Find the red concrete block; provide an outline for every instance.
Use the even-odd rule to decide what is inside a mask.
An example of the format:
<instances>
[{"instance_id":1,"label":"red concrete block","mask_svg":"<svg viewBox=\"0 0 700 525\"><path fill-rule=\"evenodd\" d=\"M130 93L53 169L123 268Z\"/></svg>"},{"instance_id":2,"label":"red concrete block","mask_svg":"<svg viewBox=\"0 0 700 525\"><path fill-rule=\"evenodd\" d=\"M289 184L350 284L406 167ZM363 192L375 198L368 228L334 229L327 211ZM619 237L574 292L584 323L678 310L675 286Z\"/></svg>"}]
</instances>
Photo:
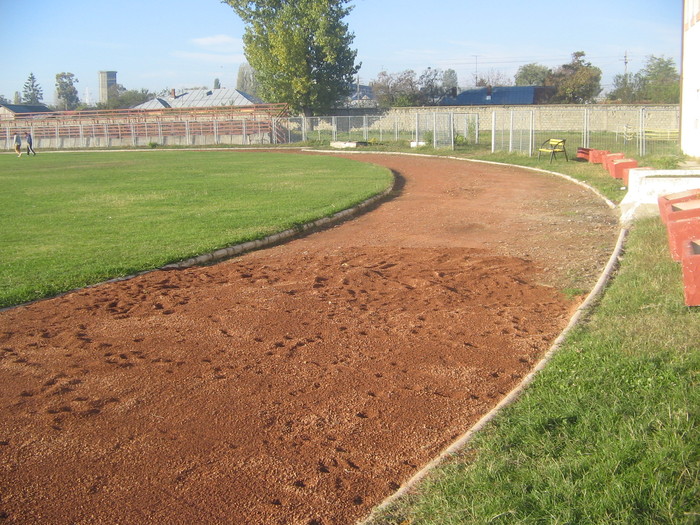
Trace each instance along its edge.
<instances>
[{"instance_id":1,"label":"red concrete block","mask_svg":"<svg viewBox=\"0 0 700 525\"><path fill-rule=\"evenodd\" d=\"M623 158L621 159L617 159L612 161L611 168L611 175L617 179L624 180L626 185L627 183L623 175L623 171L626 167L627 170L637 167L638 165L637 161L633 159Z\"/></svg>"},{"instance_id":2,"label":"red concrete block","mask_svg":"<svg viewBox=\"0 0 700 525\"><path fill-rule=\"evenodd\" d=\"M582 160L589 161L590 159L590 152L593 151L589 148L578 147L580 148L577 148L577 158Z\"/></svg>"},{"instance_id":3,"label":"red concrete block","mask_svg":"<svg viewBox=\"0 0 700 525\"><path fill-rule=\"evenodd\" d=\"M603 157L603 166L606 170L611 176L613 175L612 170L612 161L621 159L625 158L623 153L609 153Z\"/></svg>"},{"instance_id":4,"label":"red concrete block","mask_svg":"<svg viewBox=\"0 0 700 525\"><path fill-rule=\"evenodd\" d=\"M700 239L700 209L697 209L697 215L691 218L675 220L669 220L666 225L671 256L675 261L680 261L683 251L684 244L689 240L696 239Z\"/></svg>"},{"instance_id":5,"label":"red concrete block","mask_svg":"<svg viewBox=\"0 0 700 525\"><path fill-rule=\"evenodd\" d=\"M664 224L667 222L668 215L671 210L671 204L698 199L700 199L700 188L664 195L658 197L658 204L661 219Z\"/></svg>"},{"instance_id":6,"label":"red concrete block","mask_svg":"<svg viewBox=\"0 0 700 525\"><path fill-rule=\"evenodd\" d=\"M685 304L688 306L700 306L700 239L693 239L685 242L682 257L682 266Z\"/></svg>"},{"instance_id":7,"label":"red concrete block","mask_svg":"<svg viewBox=\"0 0 700 525\"><path fill-rule=\"evenodd\" d=\"M700 217L700 198L696 199L688 200L680 202L675 202L670 204L670 208L667 215L667 222L678 220Z\"/></svg>"},{"instance_id":8,"label":"red concrete block","mask_svg":"<svg viewBox=\"0 0 700 525\"><path fill-rule=\"evenodd\" d=\"M592 149L591 150L589 154L589 162L593 163L602 164L603 160L603 156L609 154L610 152L606 150L602 150Z\"/></svg>"}]
</instances>

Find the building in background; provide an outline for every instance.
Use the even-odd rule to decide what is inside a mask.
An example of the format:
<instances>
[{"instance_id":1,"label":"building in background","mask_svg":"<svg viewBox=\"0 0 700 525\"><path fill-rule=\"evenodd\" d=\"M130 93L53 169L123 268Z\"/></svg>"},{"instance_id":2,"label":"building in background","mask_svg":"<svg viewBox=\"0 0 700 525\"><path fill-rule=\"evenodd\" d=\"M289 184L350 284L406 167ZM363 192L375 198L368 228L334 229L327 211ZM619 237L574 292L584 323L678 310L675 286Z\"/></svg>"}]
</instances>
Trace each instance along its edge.
<instances>
[{"instance_id":1,"label":"building in background","mask_svg":"<svg viewBox=\"0 0 700 525\"><path fill-rule=\"evenodd\" d=\"M109 99L110 89L117 84L117 71L99 71L99 103L107 103Z\"/></svg>"},{"instance_id":2,"label":"building in background","mask_svg":"<svg viewBox=\"0 0 700 525\"><path fill-rule=\"evenodd\" d=\"M0 120L15 120L19 117L26 116L29 114L40 113L50 113L51 111L48 107L42 104L29 105L25 104L0 104Z\"/></svg>"},{"instance_id":3,"label":"building in background","mask_svg":"<svg viewBox=\"0 0 700 525\"><path fill-rule=\"evenodd\" d=\"M555 88L542 86L491 86L471 89L462 92L453 96L447 96L440 100L439 105L446 106L521 105L543 104L547 103Z\"/></svg>"},{"instance_id":4,"label":"building in background","mask_svg":"<svg viewBox=\"0 0 700 525\"><path fill-rule=\"evenodd\" d=\"M684 0L683 29L681 69L682 73L681 96L681 149L687 155L700 158L700 69L698 65L700 61L700 0Z\"/></svg>"},{"instance_id":5,"label":"building in background","mask_svg":"<svg viewBox=\"0 0 700 525\"><path fill-rule=\"evenodd\" d=\"M136 106L131 109L144 110L151 110L167 108L198 108L232 106L246 106L264 104L263 100L238 90L229 88L220 88L218 89L195 89L176 94L175 89L171 90L170 95L158 97Z\"/></svg>"}]
</instances>

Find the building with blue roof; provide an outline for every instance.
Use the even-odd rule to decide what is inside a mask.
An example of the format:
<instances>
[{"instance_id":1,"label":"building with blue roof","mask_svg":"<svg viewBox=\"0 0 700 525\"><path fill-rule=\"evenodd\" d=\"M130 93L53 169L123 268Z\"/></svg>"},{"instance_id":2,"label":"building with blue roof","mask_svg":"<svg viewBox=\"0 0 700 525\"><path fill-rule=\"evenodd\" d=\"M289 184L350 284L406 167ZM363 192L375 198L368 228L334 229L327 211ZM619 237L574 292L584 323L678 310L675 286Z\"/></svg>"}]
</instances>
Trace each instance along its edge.
<instances>
[{"instance_id":1,"label":"building with blue roof","mask_svg":"<svg viewBox=\"0 0 700 525\"><path fill-rule=\"evenodd\" d=\"M553 92L553 88L544 86L491 86L471 89L462 92L453 97L447 96L442 99L438 104L442 106L499 105L530 105L547 103Z\"/></svg>"}]
</instances>

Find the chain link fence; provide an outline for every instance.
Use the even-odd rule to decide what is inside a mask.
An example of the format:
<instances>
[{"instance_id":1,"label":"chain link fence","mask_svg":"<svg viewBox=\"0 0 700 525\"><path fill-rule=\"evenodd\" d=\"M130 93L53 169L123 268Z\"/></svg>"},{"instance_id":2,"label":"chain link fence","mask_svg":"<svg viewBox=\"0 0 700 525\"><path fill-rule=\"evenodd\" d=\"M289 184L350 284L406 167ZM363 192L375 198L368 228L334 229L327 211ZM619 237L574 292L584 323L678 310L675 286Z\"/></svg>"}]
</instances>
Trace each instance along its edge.
<instances>
[{"instance_id":1,"label":"chain link fence","mask_svg":"<svg viewBox=\"0 0 700 525\"><path fill-rule=\"evenodd\" d=\"M548 107L541 109L522 109L494 110L492 114L492 151L516 152L532 156L543 142L551 138L566 139L567 150L574 154L579 147L619 152L634 156L675 154L679 152L679 136L680 114L678 109L640 107L636 108L562 108Z\"/></svg>"},{"instance_id":2,"label":"chain link fence","mask_svg":"<svg viewBox=\"0 0 700 525\"><path fill-rule=\"evenodd\" d=\"M0 141L11 151L13 134L32 132L35 148L44 149L113 147L238 145L261 145L344 142L379 143L400 143L444 149L458 149L481 144L486 150L490 142L492 152L503 151L533 156L544 141L551 138L566 139L567 150L574 155L578 147L602 149L637 156L671 154L679 152L679 111L678 107L664 108L603 106L591 107L532 106L527 108L481 107L463 111L438 111L432 108L394 110L382 115L307 117L244 117L190 118L180 113L176 119L169 119L167 112L154 119L142 116L104 121L71 119L64 121L54 113L50 119L40 118L0 122Z\"/></svg>"}]
</instances>

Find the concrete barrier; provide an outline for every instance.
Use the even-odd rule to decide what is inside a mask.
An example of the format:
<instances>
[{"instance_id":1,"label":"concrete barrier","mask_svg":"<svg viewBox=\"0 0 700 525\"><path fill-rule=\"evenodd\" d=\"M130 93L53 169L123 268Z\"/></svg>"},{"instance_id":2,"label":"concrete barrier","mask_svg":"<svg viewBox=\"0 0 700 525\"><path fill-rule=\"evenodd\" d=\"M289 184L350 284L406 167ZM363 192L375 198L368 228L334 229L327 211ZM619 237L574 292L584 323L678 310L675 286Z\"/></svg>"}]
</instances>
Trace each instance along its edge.
<instances>
[{"instance_id":1,"label":"concrete barrier","mask_svg":"<svg viewBox=\"0 0 700 525\"><path fill-rule=\"evenodd\" d=\"M638 167L638 164L636 160L627 158L623 158L619 159L616 159L612 161L610 172L613 177L624 181L625 185L628 183L628 177L629 169ZM627 177L625 177L624 169L627 169Z\"/></svg>"},{"instance_id":2,"label":"concrete barrier","mask_svg":"<svg viewBox=\"0 0 700 525\"><path fill-rule=\"evenodd\" d=\"M613 177L612 166L613 161L618 160L624 159L624 153L609 153L603 156L603 166L606 171Z\"/></svg>"},{"instance_id":3,"label":"concrete barrier","mask_svg":"<svg viewBox=\"0 0 700 525\"><path fill-rule=\"evenodd\" d=\"M695 213L697 215L687 218L674 220L670 218L666 224L668 236L669 248L673 260L677 261L681 261L684 249L684 245L691 240L700 239L700 206Z\"/></svg>"},{"instance_id":4,"label":"concrete barrier","mask_svg":"<svg viewBox=\"0 0 700 525\"><path fill-rule=\"evenodd\" d=\"M685 304L688 306L700 306L700 238L693 240L688 240L684 245L682 259L682 266Z\"/></svg>"},{"instance_id":5,"label":"concrete barrier","mask_svg":"<svg viewBox=\"0 0 700 525\"><path fill-rule=\"evenodd\" d=\"M589 153L589 162L598 164L602 164L604 156L610 153L610 151L604 150L591 149Z\"/></svg>"},{"instance_id":6,"label":"concrete barrier","mask_svg":"<svg viewBox=\"0 0 700 525\"><path fill-rule=\"evenodd\" d=\"M700 170L655 170L648 168L634 168L629 170L628 192L620 204L621 222L627 223L639 218L654 216L659 216L658 200L660 196L686 191L695 188L700 188Z\"/></svg>"},{"instance_id":7,"label":"concrete barrier","mask_svg":"<svg viewBox=\"0 0 700 525\"><path fill-rule=\"evenodd\" d=\"M658 197L658 204L660 216L663 223L666 224L672 205L676 203L700 199L700 187L689 190L661 196Z\"/></svg>"}]
</instances>

